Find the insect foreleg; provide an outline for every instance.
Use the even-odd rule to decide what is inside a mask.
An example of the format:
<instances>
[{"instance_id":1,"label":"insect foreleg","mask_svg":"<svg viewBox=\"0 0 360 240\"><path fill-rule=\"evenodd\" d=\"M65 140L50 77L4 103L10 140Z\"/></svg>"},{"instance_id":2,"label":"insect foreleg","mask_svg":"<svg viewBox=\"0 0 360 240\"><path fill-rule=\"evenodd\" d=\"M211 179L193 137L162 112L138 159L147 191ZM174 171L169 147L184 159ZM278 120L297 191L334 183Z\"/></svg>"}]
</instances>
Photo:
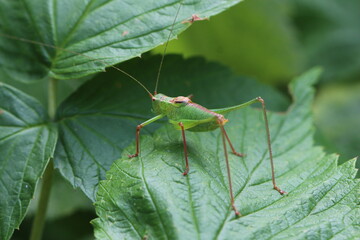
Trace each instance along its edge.
<instances>
[{"instance_id":1,"label":"insect foreleg","mask_svg":"<svg viewBox=\"0 0 360 240\"><path fill-rule=\"evenodd\" d=\"M183 142L184 150L185 161L186 165L185 170L183 173L184 177L185 176L188 174L189 170L188 156L187 149L187 145L186 141L185 132L184 126L182 122L180 122L179 125L181 129L182 133Z\"/></svg>"},{"instance_id":2,"label":"insect foreleg","mask_svg":"<svg viewBox=\"0 0 360 240\"><path fill-rule=\"evenodd\" d=\"M136 129L136 153L131 155L127 155L129 156L129 158L137 157L139 155L140 151L140 132L141 128L164 117L164 115L160 114L138 125Z\"/></svg>"}]
</instances>

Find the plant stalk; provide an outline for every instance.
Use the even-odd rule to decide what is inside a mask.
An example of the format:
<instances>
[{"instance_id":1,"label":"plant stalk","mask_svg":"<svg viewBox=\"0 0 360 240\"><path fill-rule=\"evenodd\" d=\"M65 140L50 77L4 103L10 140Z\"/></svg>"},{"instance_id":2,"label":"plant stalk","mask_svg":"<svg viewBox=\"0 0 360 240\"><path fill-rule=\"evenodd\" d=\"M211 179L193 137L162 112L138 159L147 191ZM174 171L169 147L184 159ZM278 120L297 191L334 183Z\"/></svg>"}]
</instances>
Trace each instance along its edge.
<instances>
[{"instance_id":1,"label":"plant stalk","mask_svg":"<svg viewBox=\"0 0 360 240\"><path fill-rule=\"evenodd\" d=\"M40 240L42 237L43 230L45 223L47 209L52 183L53 171L54 167L53 163L53 159L51 158L45 170L42 181L40 197L38 201L37 208L34 221L32 227L31 231L30 240ZM48 87L48 111L51 121L54 121L56 112L57 83L57 79L50 79Z\"/></svg>"},{"instance_id":2,"label":"plant stalk","mask_svg":"<svg viewBox=\"0 0 360 240\"><path fill-rule=\"evenodd\" d=\"M57 81L59 80L55 79L50 79L48 87L48 110L49 116L52 121L56 120L55 119L57 104Z\"/></svg>"}]
</instances>

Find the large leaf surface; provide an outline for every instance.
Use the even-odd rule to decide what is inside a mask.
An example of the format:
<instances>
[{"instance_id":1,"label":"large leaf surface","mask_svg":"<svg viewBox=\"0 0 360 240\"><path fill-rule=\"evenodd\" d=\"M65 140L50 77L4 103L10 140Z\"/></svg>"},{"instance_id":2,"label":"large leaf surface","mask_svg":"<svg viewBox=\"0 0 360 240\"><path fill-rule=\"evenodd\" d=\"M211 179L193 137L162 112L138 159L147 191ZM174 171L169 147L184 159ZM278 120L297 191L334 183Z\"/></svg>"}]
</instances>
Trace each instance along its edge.
<instances>
[{"instance_id":1,"label":"large leaf surface","mask_svg":"<svg viewBox=\"0 0 360 240\"><path fill-rule=\"evenodd\" d=\"M62 104L59 109L57 119L59 123L59 142L55 156L55 165L65 177L71 182L74 187L80 187L90 199L95 200L96 189L100 180L105 178L105 173L113 162L120 157L122 150L134 140L136 125L154 116L151 112L151 100L143 90L129 79L119 72L109 71L98 76L85 84ZM268 87L261 85L250 79L235 76L226 68L218 64L205 62L202 58L193 58L185 61L180 56L166 56L160 84L159 90L171 96L194 94L196 101L206 106L217 108L243 102L260 95L269 100L269 104L275 109L285 109L287 102L284 97ZM119 66L123 69L134 74L139 80L150 79L155 80L158 65L160 61L160 56L147 57L143 60L135 60ZM156 128L157 123L143 129L143 134L151 132ZM239 91L233 91L236 87Z\"/></svg>"},{"instance_id":2,"label":"large leaf surface","mask_svg":"<svg viewBox=\"0 0 360 240\"><path fill-rule=\"evenodd\" d=\"M42 107L36 100L9 86L0 83L0 194L0 239L9 239L14 229L18 227L25 215L30 201L33 196L35 187L38 180L41 176L49 159L52 155L54 151L57 136L57 132L52 125L47 123L48 119L46 111Z\"/></svg>"},{"instance_id":3,"label":"large leaf surface","mask_svg":"<svg viewBox=\"0 0 360 240\"><path fill-rule=\"evenodd\" d=\"M291 86L294 99L294 103L286 114L273 113L269 115L278 184L288 192L288 196L282 196L272 189L270 169L263 122L260 111L256 109L245 109L233 112L226 116L231 120L226 126L230 138L239 151L246 153L246 157L241 159L231 154L230 158L236 203L243 216L236 220L229 204L229 196L221 137L219 131L200 133L187 133L189 150L190 172L186 178L181 174L184 169L183 150L180 132L169 126L159 129L152 137L148 136L142 138L142 152L141 157L130 159L125 154L134 152L134 146L129 147L124 153L124 157L116 161L107 173L107 179L101 182L97 196L96 209L99 218L93 221L96 237L100 239L266 239L346 239L359 237L360 224L359 219L359 181L353 179L355 174L354 161L350 161L341 166L337 166L337 157L333 155L325 155L321 148L313 146L313 130L310 109L313 97L313 90L311 86L319 75L319 70L312 70L294 81Z\"/></svg>"},{"instance_id":4,"label":"large leaf surface","mask_svg":"<svg viewBox=\"0 0 360 240\"><path fill-rule=\"evenodd\" d=\"M58 79L66 79L77 78L103 70L107 66L132 58L161 44L166 42L177 11L182 4L174 29L172 37L173 38L191 24L180 23L194 14L202 16L209 16L214 15L235 4L241 0L182 1L176 0L172 1L164 0L151 1L135 0L93 0L77 1L69 0L63 1L33 0L16 0L12 1L1 1L0 8L0 49L2 57L0 61L0 72L2 76L9 77L23 81L29 81L41 79L48 75ZM33 41L36 41L47 45L35 45ZM19 38L32 41L30 42L19 41ZM53 48L48 46L57 46Z\"/></svg>"},{"instance_id":5,"label":"large leaf surface","mask_svg":"<svg viewBox=\"0 0 360 240\"><path fill-rule=\"evenodd\" d=\"M357 24L360 20L360 2L357 0L349 0L345 2L336 0L326 0L314 1L310 0L296 1L289 1L293 2L292 21L297 29L298 36L304 46L302 51L307 56L306 65L310 66L321 65L324 69L324 75L322 80L329 81L342 81L350 79L354 80L358 80L360 75L360 29Z\"/></svg>"}]
</instances>

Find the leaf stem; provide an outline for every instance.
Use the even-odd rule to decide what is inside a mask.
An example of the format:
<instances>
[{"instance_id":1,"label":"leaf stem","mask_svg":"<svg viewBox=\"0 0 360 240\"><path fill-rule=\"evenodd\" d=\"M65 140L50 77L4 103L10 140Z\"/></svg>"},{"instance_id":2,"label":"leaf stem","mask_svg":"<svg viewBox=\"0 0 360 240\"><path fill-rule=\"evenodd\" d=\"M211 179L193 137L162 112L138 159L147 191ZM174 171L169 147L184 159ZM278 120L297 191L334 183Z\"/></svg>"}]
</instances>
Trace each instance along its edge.
<instances>
[{"instance_id":1,"label":"leaf stem","mask_svg":"<svg viewBox=\"0 0 360 240\"><path fill-rule=\"evenodd\" d=\"M52 159L51 159L48 164L45 171L43 178L41 189L41 193L40 198L38 202L37 207L35 218L32 226L30 240L40 240L42 236L43 229L45 221L46 214L48 202L50 194L52 183L53 167L53 163Z\"/></svg>"},{"instance_id":2,"label":"leaf stem","mask_svg":"<svg viewBox=\"0 0 360 240\"><path fill-rule=\"evenodd\" d=\"M57 96L57 79L50 79L48 87L48 112L50 117L52 121L54 121L56 112L57 102L56 100Z\"/></svg>"},{"instance_id":3,"label":"leaf stem","mask_svg":"<svg viewBox=\"0 0 360 240\"><path fill-rule=\"evenodd\" d=\"M46 215L52 183L53 170L54 168L53 164L53 160L51 157L44 172L41 188L41 191L34 220L31 231L30 240L40 240L42 236ZM56 105L57 89L57 79L50 79L48 87L48 111L51 121L55 120L56 109L57 103Z\"/></svg>"}]
</instances>

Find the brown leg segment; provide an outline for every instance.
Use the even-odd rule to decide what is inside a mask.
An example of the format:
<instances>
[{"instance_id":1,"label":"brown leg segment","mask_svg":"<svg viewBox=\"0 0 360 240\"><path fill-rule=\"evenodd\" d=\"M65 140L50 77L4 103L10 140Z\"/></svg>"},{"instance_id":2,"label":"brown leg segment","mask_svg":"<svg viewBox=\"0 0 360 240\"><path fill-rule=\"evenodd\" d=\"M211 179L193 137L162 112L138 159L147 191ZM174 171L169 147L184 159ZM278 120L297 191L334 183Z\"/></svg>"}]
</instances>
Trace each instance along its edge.
<instances>
[{"instance_id":1,"label":"brown leg segment","mask_svg":"<svg viewBox=\"0 0 360 240\"><path fill-rule=\"evenodd\" d=\"M240 212L237 209L234 203L234 197L232 188L232 184L230 168L228 157L227 149L226 144L226 139L228 139L226 133L226 132L223 126L223 122L222 119L218 119L218 122L221 130L222 136L223 145L225 157L225 159L227 170L228 179L229 187L230 198L231 206L234 211L236 216L241 216Z\"/></svg>"},{"instance_id":2,"label":"brown leg segment","mask_svg":"<svg viewBox=\"0 0 360 240\"><path fill-rule=\"evenodd\" d=\"M242 157L246 155L244 154L238 153L233 146L224 128L224 131L223 131L227 141L228 141L229 144L231 149L232 149L232 153L240 157Z\"/></svg>"},{"instance_id":3,"label":"brown leg segment","mask_svg":"<svg viewBox=\"0 0 360 240\"><path fill-rule=\"evenodd\" d=\"M141 124L137 126L136 131L136 153L131 155L128 155L129 158L137 157L139 155L140 149L140 131L143 126L142 124Z\"/></svg>"},{"instance_id":4,"label":"brown leg segment","mask_svg":"<svg viewBox=\"0 0 360 240\"><path fill-rule=\"evenodd\" d=\"M271 144L271 140L270 133L267 116L266 111L265 104L264 100L260 97L257 97L256 100L260 102L262 105L263 112L265 124L266 130L268 147L269 151L270 161L271 166L272 178L273 188L278 191L281 195L286 194L286 192L280 189L276 184L275 177L275 173L273 159Z\"/></svg>"},{"instance_id":5,"label":"brown leg segment","mask_svg":"<svg viewBox=\"0 0 360 240\"><path fill-rule=\"evenodd\" d=\"M129 158L137 157L139 155L140 151L140 132L141 128L164 117L164 115L160 114L138 125L136 129L136 153L131 155L129 155L128 154Z\"/></svg>"},{"instance_id":6,"label":"brown leg segment","mask_svg":"<svg viewBox=\"0 0 360 240\"><path fill-rule=\"evenodd\" d=\"M180 122L179 125L181 128L183 141L184 151L185 161L186 165L185 170L183 173L184 177L185 176L188 174L189 170L188 155L187 150L187 146L185 134L185 130L182 122Z\"/></svg>"}]
</instances>

